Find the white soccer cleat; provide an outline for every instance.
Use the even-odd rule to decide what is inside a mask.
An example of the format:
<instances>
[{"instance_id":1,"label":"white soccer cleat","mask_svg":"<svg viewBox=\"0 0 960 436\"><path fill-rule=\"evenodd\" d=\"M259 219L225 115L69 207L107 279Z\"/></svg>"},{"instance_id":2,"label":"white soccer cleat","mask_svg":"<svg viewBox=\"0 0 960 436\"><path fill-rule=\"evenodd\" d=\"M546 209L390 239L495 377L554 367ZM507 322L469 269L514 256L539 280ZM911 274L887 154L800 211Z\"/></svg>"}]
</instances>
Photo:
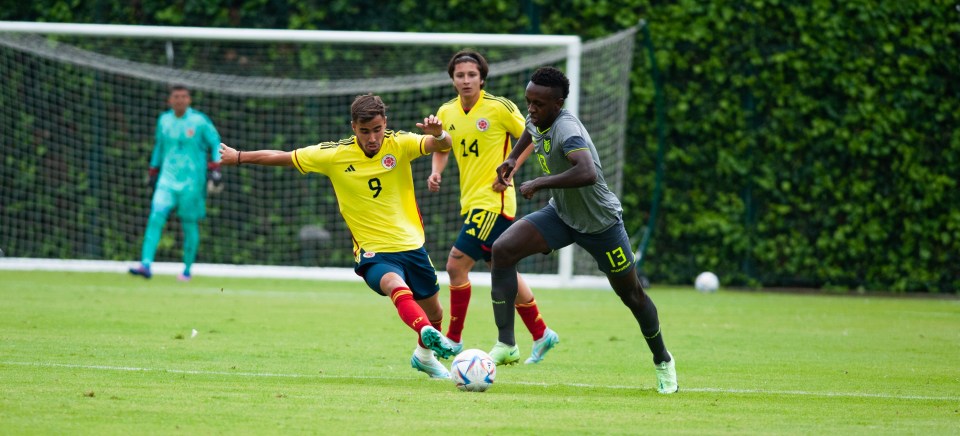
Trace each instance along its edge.
<instances>
[{"instance_id":1,"label":"white soccer cleat","mask_svg":"<svg viewBox=\"0 0 960 436\"><path fill-rule=\"evenodd\" d=\"M548 351L552 349L559 341L559 337L556 332L548 328L545 329L543 336L539 339L534 341L532 347L530 357L525 360L525 364L533 364L541 362Z\"/></svg>"},{"instance_id":2,"label":"white soccer cleat","mask_svg":"<svg viewBox=\"0 0 960 436\"><path fill-rule=\"evenodd\" d=\"M668 352L671 359L669 362L662 362L655 365L658 384L658 392L662 394L671 394L678 391L678 385L675 364L675 360L672 355Z\"/></svg>"},{"instance_id":3,"label":"white soccer cleat","mask_svg":"<svg viewBox=\"0 0 960 436\"><path fill-rule=\"evenodd\" d=\"M446 367L434 357L432 353L429 359L420 359L415 351L411 359L411 366L419 371L426 373L432 378L437 379L450 379L450 374Z\"/></svg>"}]
</instances>

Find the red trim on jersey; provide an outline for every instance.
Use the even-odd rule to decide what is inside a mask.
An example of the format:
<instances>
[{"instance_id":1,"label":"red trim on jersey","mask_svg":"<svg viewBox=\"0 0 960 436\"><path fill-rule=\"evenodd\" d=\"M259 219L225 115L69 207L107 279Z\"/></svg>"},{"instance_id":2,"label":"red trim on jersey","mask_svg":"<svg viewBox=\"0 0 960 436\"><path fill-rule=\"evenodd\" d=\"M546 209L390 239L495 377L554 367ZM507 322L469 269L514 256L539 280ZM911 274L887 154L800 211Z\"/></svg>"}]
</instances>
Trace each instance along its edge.
<instances>
[{"instance_id":1,"label":"red trim on jersey","mask_svg":"<svg viewBox=\"0 0 960 436\"><path fill-rule=\"evenodd\" d=\"M503 146L502 155L502 160L505 160L510 150L510 145L511 143L509 134L505 134L505 138ZM499 214L506 217L505 212L505 195L506 189L500 193L501 201L500 209ZM510 219L512 220L512 216Z\"/></svg>"},{"instance_id":2,"label":"red trim on jersey","mask_svg":"<svg viewBox=\"0 0 960 436\"><path fill-rule=\"evenodd\" d=\"M425 234L425 227L423 221L422 214L419 207L419 203L415 200L416 209L418 214L418 219L419 217L422 232Z\"/></svg>"}]
</instances>

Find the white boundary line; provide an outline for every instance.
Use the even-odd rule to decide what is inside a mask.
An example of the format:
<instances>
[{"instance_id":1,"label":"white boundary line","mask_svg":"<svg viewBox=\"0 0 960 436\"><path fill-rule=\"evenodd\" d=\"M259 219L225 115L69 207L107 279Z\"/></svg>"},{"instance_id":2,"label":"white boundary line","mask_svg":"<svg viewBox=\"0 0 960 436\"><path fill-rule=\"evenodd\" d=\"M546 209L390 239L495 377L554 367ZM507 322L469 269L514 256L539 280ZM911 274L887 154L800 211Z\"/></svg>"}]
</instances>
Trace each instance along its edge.
<instances>
[{"instance_id":1,"label":"white boundary line","mask_svg":"<svg viewBox=\"0 0 960 436\"><path fill-rule=\"evenodd\" d=\"M2 361L0 365L95 370L132 372L152 372L178 374L227 376L262 378L348 379L365 380L410 380L404 377L361 376L314 374L298 374L215 371L187 370L119 366L70 364L31 362ZM730 389L726 388L694 388L682 387L680 392L716 393L731 394L754 394L800 396L854 398L871 398L909 400L950 401L960 401L960 397L907 395L901 395L877 393L846 392L818 392L795 390ZM644 389L636 386L614 385L602 385L582 383L563 383L523 382L510 382L519 385L548 387L553 386L566 386L593 389Z\"/></svg>"},{"instance_id":2,"label":"white boundary line","mask_svg":"<svg viewBox=\"0 0 960 436\"><path fill-rule=\"evenodd\" d=\"M351 268L278 266L217 264L195 263L191 271L194 277L247 277L260 278L356 281L361 280ZM0 257L0 270L95 272L108 272L126 275L129 267L136 266L136 262L88 260ZM582 275L574 276L567 280L562 280L556 275L534 274L524 274L524 279L532 286L539 288L580 288L612 290L605 276L590 276ZM153 275L176 275L182 271L184 264L173 262L155 262L152 266ZM472 284L483 286L489 286L491 282L490 272L472 272L469 277ZM437 271L439 284L449 284L449 278L445 271Z\"/></svg>"}]
</instances>

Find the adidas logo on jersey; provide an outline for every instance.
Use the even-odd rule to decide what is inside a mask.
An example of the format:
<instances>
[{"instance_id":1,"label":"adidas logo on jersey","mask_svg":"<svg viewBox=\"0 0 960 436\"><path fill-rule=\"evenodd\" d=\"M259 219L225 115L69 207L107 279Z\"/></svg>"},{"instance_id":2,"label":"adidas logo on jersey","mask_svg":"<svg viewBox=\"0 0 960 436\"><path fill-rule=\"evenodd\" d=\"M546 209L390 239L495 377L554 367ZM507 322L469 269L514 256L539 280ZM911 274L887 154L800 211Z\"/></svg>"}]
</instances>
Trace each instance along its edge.
<instances>
[{"instance_id":1,"label":"adidas logo on jersey","mask_svg":"<svg viewBox=\"0 0 960 436\"><path fill-rule=\"evenodd\" d=\"M354 166L352 164L348 166L344 172L354 172L355 170Z\"/></svg>"},{"instance_id":2,"label":"adidas logo on jersey","mask_svg":"<svg viewBox=\"0 0 960 436\"><path fill-rule=\"evenodd\" d=\"M452 131L456 130L454 125L452 123L446 130L448 131Z\"/></svg>"}]
</instances>

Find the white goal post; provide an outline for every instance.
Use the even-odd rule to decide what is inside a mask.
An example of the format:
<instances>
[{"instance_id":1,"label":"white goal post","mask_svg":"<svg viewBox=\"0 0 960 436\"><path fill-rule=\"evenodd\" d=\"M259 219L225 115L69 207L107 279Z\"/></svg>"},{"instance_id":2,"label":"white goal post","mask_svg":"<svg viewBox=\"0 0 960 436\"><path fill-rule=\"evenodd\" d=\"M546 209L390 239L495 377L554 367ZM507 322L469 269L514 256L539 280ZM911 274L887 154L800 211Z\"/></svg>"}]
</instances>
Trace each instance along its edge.
<instances>
[{"instance_id":1,"label":"white goal post","mask_svg":"<svg viewBox=\"0 0 960 436\"><path fill-rule=\"evenodd\" d=\"M384 99L389 106L439 107L439 103L454 96L445 69L445 61L458 46L501 52L500 57L491 57L491 76L497 83L490 92L508 97L524 107L518 98L529 72L538 65L554 64L564 69L572 85L566 108L581 115L581 97L587 96L598 111L609 111L593 118L620 124L614 127L615 145L597 143L599 147L609 146L613 157L602 159L607 180L618 193L621 185L626 101L635 28L584 45L576 35L527 35L206 28L25 22L0 21L0 74L14 79L10 88L0 88L0 102L17 101L26 88L35 93L0 114L0 145L29 157L26 144L16 145L29 132L71 131L57 122L86 123L78 128L94 141L110 142L118 117L134 118L146 127L127 129L122 144L140 147L128 157L143 160L152 145L152 136L146 133L163 107L158 100L143 102L143 88L153 88L152 96L174 81L203 92L194 98L194 106L208 113L216 125L235 126L250 129L250 133L233 128L225 137L247 137L284 122L284 110L289 110L291 130L279 130L259 136L278 148L309 145L303 142L287 143L292 138L309 137L317 132L302 132L300 112L313 111L312 117L345 109L342 98L332 103L294 100L300 96L322 98L342 94L357 95L359 90L398 93ZM110 239L104 235L78 237L69 232L48 232L30 225L26 216L33 205L20 202L15 214L0 215L0 220L13 224L0 232L0 249L18 262L0 259L0 268L34 268L45 259L57 259L58 268L73 259L90 268L90 261L107 261L112 271L125 256L96 246ZM321 70L314 58L333 57L329 64L352 65L353 59L342 60L330 54L341 46L347 54L371 51L372 60L390 50L410 50L419 46L417 53L434 53L437 60L431 71L395 64L395 77L343 70L342 76L314 79L310 73ZM107 227L116 225L131 243L123 250L130 261L136 260L149 203L117 197L106 201L101 197L93 200L101 210L78 212L81 221ZM289 53L307 66L300 71L286 70L275 76L258 71L248 75L240 63L237 71L217 71L203 58L211 53L231 61L230 52L271 73L270 62L289 61L275 53ZM565 286L576 282L575 275L596 276L596 271L589 271L590 259L576 261L572 246L560 252L554 273L544 272L543 285ZM105 171L116 144L100 144L84 153L66 157L81 162L88 174ZM93 89L110 95L110 99L48 89L80 73ZM205 256L205 248L219 236L204 231L198 260L222 267L231 265L229 252L239 246L218 247L219 256ZM264 105L281 112L276 121L258 121L264 114L256 109L242 115L236 125L221 121L239 105L253 106L266 101ZM583 90L581 66L585 55L591 54L608 63L591 62L587 72L611 81L593 90ZM85 193L62 193L34 198L62 204L91 202ZM317 233L324 236L333 221L324 216L319 230L298 222L301 241ZM74 119L45 107L50 104L94 108ZM124 174L120 178L93 184L115 183L132 185L126 192L138 197L139 174ZM65 236L82 249L70 253L42 248ZM430 252L435 261L444 258L452 242L448 231ZM219 216L231 215L229 208L243 206L225 204L214 209L201 228L207 227ZM50 188L35 184L12 184L24 197ZM177 263L179 248L172 248L166 258L158 251L158 260ZM135 209L130 217L102 213L106 209ZM313 212L292 211L290 215L262 221L284 221ZM5 129L25 118L34 124L28 129ZM281 190L280 182L255 180L250 183ZM341 126L339 136L321 133L323 141L350 136ZM265 265L278 267L289 263L280 258L266 259ZM291 203L280 206L322 209L323 205ZM71 220L70 211L46 207L50 213L65 214L61 219ZM165 233L177 234L178 228L168 223ZM313 189L326 189L322 183L312 182ZM58 120L36 121L45 114ZM220 98L231 100L220 107L215 101ZM101 233L93 224L85 233ZM621 67L612 75L610 61ZM404 56L390 54L384 57L403 60ZM593 135L594 130L587 116L584 120ZM71 149L62 143L48 148ZM237 203L236 197L227 197L225 203ZM446 218L459 228L456 216ZM435 239L428 228L427 240ZM273 239L267 231L263 241ZM268 207L272 205L246 205L250 207Z\"/></svg>"}]
</instances>

